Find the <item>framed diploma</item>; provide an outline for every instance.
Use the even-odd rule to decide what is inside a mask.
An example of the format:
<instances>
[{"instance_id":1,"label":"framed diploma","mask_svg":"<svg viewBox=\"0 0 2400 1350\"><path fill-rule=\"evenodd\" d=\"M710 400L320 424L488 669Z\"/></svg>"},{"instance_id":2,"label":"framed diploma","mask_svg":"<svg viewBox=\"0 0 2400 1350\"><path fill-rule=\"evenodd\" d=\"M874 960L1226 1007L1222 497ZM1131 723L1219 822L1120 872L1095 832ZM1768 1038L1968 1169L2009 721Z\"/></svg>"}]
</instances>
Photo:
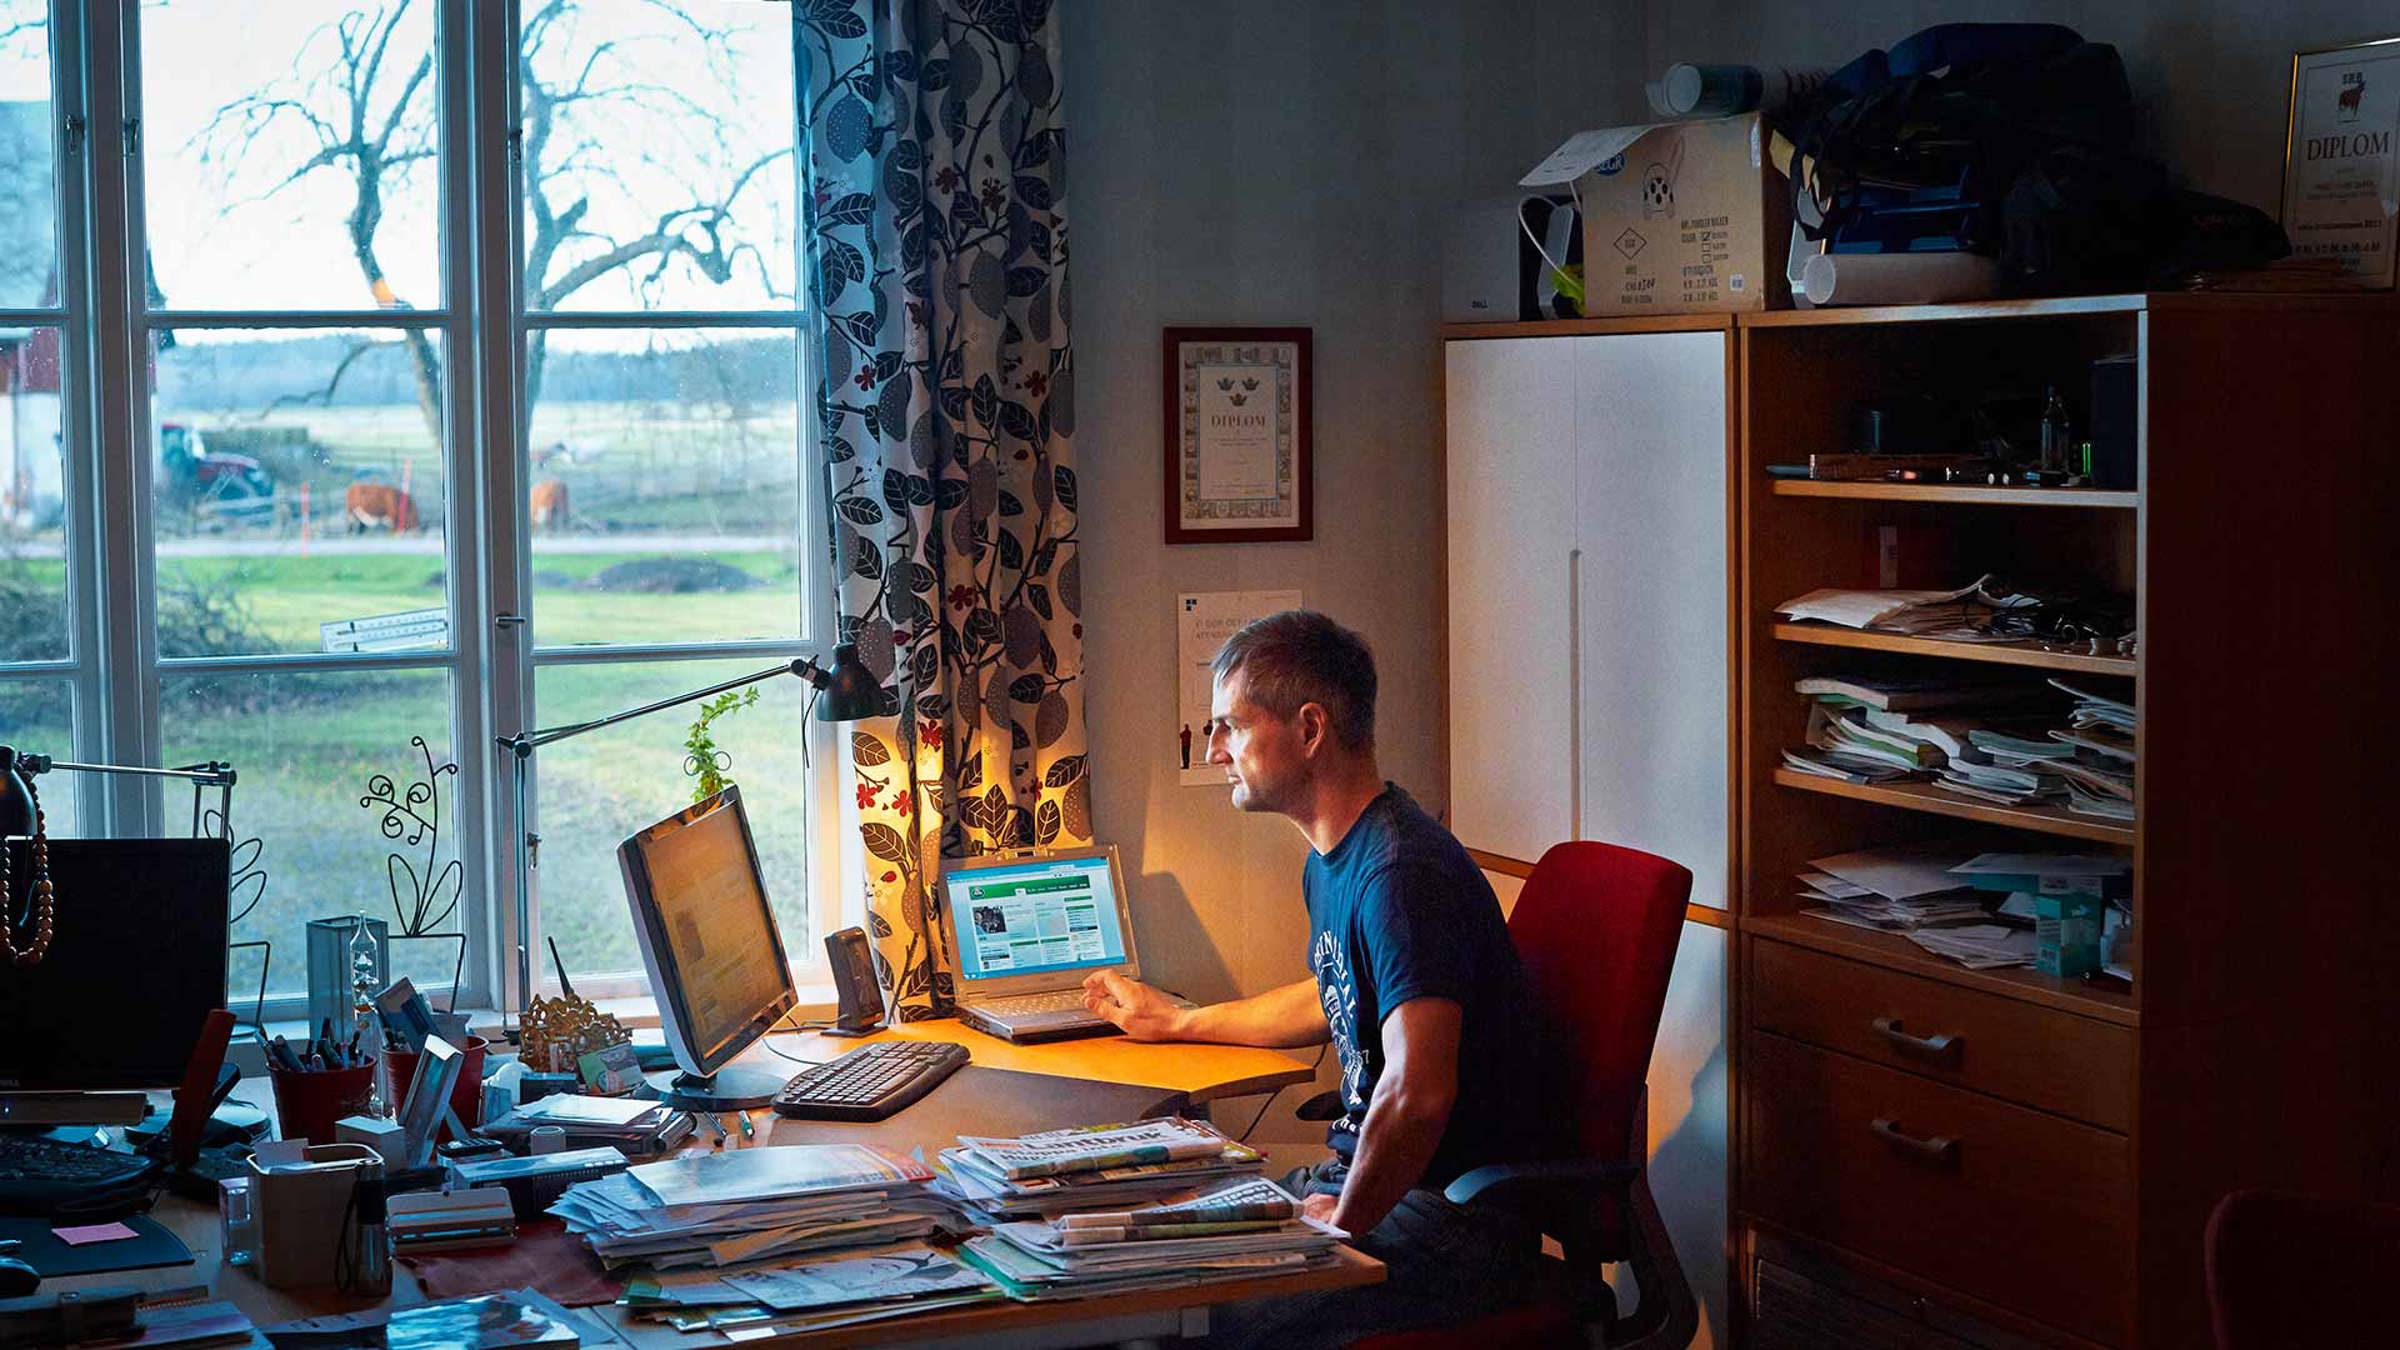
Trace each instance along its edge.
<instances>
[{"instance_id":1,"label":"framed diploma","mask_svg":"<svg viewBox=\"0 0 2400 1350\"><path fill-rule=\"evenodd\" d=\"M2338 259L2344 276L2363 285L2386 289L2394 285L2395 198L2400 196L2400 36L2296 53L2293 59L2281 220L2297 257Z\"/></svg>"},{"instance_id":2,"label":"framed diploma","mask_svg":"<svg viewBox=\"0 0 2400 1350\"><path fill-rule=\"evenodd\" d=\"M1306 541L1313 537L1310 330L1306 328L1208 328L1166 327L1162 344L1165 476L1165 543Z\"/></svg>"}]
</instances>

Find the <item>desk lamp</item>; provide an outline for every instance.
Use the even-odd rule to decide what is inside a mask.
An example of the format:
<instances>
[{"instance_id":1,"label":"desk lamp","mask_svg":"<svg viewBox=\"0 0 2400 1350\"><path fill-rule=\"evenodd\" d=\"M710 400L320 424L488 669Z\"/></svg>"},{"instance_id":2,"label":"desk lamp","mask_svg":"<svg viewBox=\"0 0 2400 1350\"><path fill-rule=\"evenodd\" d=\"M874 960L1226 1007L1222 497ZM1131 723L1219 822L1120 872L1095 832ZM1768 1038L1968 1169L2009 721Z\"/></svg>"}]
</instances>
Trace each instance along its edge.
<instances>
[{"instance_id":1,"label":"desk lamp","mask_svg":"<svg viewBox=\"0 0 2400 1350\"><path fill-rule=\"evenodd\" d=\"M881 684L860 659L855 644L837 645L831 672L807 657L592 720L495 739L499 747L510 752L513 769L513 791L518 828L514 904L519 1005L531 1002L531 958L529 934L532 887L530 873L538 864L539 836L526 828L530 756L540 747L786 674L797 676L813 688L812 702L817 720L832 722L855 721L879 715L884 711Z\"/></svg>"}]
</instances>

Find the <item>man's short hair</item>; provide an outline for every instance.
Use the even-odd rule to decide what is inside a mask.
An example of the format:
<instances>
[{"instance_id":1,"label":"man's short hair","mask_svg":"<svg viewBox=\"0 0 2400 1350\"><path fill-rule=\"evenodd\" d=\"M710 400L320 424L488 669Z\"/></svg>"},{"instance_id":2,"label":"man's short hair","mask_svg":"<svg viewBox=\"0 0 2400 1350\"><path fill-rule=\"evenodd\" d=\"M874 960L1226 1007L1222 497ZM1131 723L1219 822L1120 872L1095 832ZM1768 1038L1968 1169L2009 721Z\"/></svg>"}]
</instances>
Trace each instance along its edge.
<instances>
[{"instance_id":1,"label":"man's short hair","mask_svg":"<svg viewBox=\"0 0 2400 1350\"><path fill-rule=\"evenodd\" d=\"M1372 654L1365 640L1320 612L1291 609L1258 619L1242 627L1225 642L1212 662L1212 678L1221 682L1237 671L1245 672L1247 696L1276 716L1289 719L1305 704L1313 701L1325 709L1334 738L1350 750L1372 748L1377 680Z\"/></svg>"}]
</instances>

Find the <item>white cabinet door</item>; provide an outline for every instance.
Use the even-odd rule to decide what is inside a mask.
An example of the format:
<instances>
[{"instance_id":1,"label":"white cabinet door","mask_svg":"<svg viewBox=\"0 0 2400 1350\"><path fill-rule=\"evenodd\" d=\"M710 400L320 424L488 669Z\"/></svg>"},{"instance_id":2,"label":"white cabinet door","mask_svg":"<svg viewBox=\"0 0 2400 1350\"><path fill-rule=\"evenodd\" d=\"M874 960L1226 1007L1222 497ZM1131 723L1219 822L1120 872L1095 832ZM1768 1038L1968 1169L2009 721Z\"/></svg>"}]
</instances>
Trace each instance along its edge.
<instances>
[{"instance_id":1,"label":"white cabinet door","mask_svg":"<svg viewBox=\"0 0 2400 1350\"><path fill-rule=\"evenodd\" d=\"M1714 907L1726 905L1729 712L1727 630L1726 333L1704 332L1572 338L1575 366L1577 604L1578 836L1638 848L1679 862L1694 872L1693 902Z\"/></svg>"},{"instance_id":2,"label":"white cabinet door","mask_svg":"<svg viewBox=\"0 0 2400 1350\"><path fill-rule=\"evenodd\" d=\"M1482 339L1447 342L1447 519L1450 802L1452 830L1466 846L1527 861L1574 834L1571 800L1573 697L1568 578L1575 541L1574 510L1576 347L1558 339Z\"/></svg>"}]
</instances>

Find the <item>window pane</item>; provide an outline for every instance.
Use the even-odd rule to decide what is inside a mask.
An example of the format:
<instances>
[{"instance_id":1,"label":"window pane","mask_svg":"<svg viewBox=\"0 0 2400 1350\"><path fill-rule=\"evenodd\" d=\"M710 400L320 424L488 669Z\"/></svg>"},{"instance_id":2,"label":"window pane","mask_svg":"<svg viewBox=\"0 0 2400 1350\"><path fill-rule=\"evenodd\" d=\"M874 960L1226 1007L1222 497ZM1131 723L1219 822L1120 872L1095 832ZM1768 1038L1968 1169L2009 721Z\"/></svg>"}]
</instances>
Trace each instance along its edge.
<instances>
[{"instance_id":1,"label":"window pane","mask_svg":"<svg viewBox=\"0 0 2400 1350\"><path fill-rule=\"evenodd\" d=\"M158 358L153 459L160 651L170 657L310 651L427 649L447 646L444 481L439 424L445 363L439 337L419 331L185 331L177 331Z\"/></svg>"},{"instance_id":2,"label":"window pane","mask_svg":"<svg viewBox=\"0 0 2400 1350\"><path fill-rule=\"evenodd\" d=\"M24 752L46 755L56 759L75 759L71 714L71 690L64 680L0 680L0 742ZM57 770L35 781L49 832L57 837L75 837L82 833L78 802L85 775Z\"/></svg>"},{"instance_id":3,"label":"window pane","mask_svg":"<svg viewBox=\"0 0 2400 1350\"><path fill-rule=\"evenodd\" d=\"M386 837L384 808L361 806L375 792L377 775L389 777L389 792L405 804L411 784L428 782L428 763L410 738L424 737L436 766L450 761L448 676L430 671L362 671L337 673L168 676L161 690L164 751L169 764L221 759L238 773L233 810L236 837L261 840L257 862L266 882L243 884L237 914L256 890L257 906L233 925L235 942L264 938L273 943L268 995L301 994L306 988L306 923L312 919L364 913L400 932L413 919L422 931L455 934L463 930L455 905L464 868L455 868L461 827L455 772L438 775L430 802L414 810L438 826L410 844L415 820L396 817L397 837ZM395 941L390 966L433 997L449 990L459 948L455 939ZM244 1017L259 989L261 952L237 949L229 969L229 997ZM168 787L169 817L190 808L179 787Z\"/></svg>"},{"instance_id":4,"label":"window pane","mask_svg":"<svg viewBox=\"0 0 2400 1350\"><path fill-rule=\"evenodd\" d=\"M521 61L527 310L790 309L797 307L793 20L790 7L745 0L690 0L672 7L649 0L525 0Z\"/></svg>"},{"instance_id":5,"label":"window pane","mask_svg":"<svg viewBox=\"0 0 2400 1350\"><path fill-rule=\"evenodd\" d=\"M668 711L544 747L534 757L541 842L538 933L557 940L571 976L641 971L642 965L615 856L619 841L694 801L696 779L686 774L686 740L699 705ZM808 686L785 676L760 683L757 703L726 713L711 726L715 744L728 758L727 778L740 786L786 952L796 964L812 962L807 899L808 779L799 754ZM772 664L750 661L551 665L537 669L537 704L543 725L573 723L717 683Z\"/></svg>"},{"instance_id":6,"label":"window pane","mask_svg":"<svg viewBox=\"0 0 2400 1350\"><path fill-rule=\"evenodd\" d=\"M0 0L0 90L8 91L0 101L0 308L31 308L59 303L56 243L55 150L47 0ZM0 347L8 340L7 330L0 327Z\"/></svg>"},{"instance_id":7,"label":"window pane","mask_svg":"<svg viewBox=\"0 0 2400 1350\"><path fill-rule=\"evenodd\" d=\"M537 642L549 646L602 642L699 642L800 636L799 532L801 492L795 339L789 334L738 330L536 331L528 351L529 378L539 380L531 421L534 625Z\"/></svg>"},{"instance_id":8,"label":"window pane","mask_svg":"<svg viewBox=\"0 0 2400 1350\"><path fill-rule=\"evenodd\" d=\"M57 659L68 656L65 559L65 489L62 447L62 375L59 328L0 329L0 662Z\"/></svg>"},{"instance_id":9,"label":"window pane","mask_svg":"<svg viewBox=\"0 0 2400 1350\"><path fill-rule=\"evenodd\" d=\"M442 303L438 255L438 75L434 57L436 4L405 0L176 0L176 4L141 6L146 206L157 307L200 309L436 308Z\"/></svg>"}]
</instances>

